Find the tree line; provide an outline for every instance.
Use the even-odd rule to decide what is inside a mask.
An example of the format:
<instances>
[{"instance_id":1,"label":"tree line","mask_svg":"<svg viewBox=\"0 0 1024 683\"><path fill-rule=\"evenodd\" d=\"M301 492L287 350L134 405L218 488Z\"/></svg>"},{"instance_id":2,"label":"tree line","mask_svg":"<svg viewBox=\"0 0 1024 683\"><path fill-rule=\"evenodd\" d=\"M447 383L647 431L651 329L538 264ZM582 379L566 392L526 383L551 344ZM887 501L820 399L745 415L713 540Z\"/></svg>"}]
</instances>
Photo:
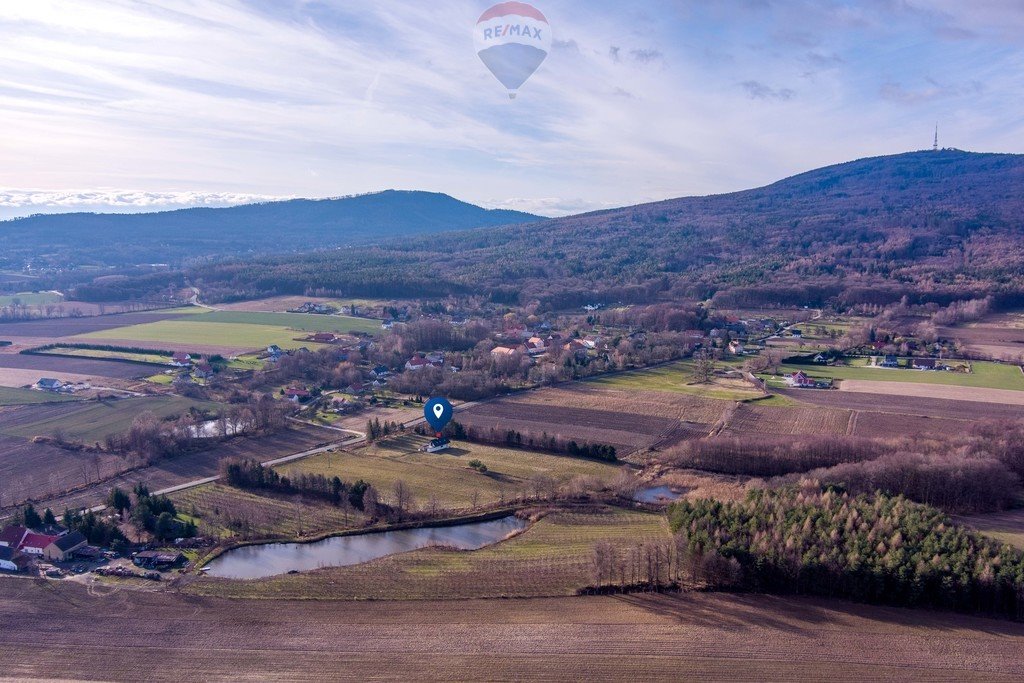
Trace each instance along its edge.
<instances>
[{"instance_id":1,"label":"tree line","mask_svg":"<svg viewBox=\"0 0 1024 683\"><path fill-rule=\"evenodd\" d=\"M703 577L713 587L776 593L810 594L901 606L921 606L1024 619L1024 552L955 525L938 509L911 502L903 496L852 494L835 487L822 487L819 482L804 479L799 485L777 490L753 490L740 503L710 500L684 501L672 505L669 515L671 527L691 556L712 557L719 570Z\"/></svg>"}]
</instances>

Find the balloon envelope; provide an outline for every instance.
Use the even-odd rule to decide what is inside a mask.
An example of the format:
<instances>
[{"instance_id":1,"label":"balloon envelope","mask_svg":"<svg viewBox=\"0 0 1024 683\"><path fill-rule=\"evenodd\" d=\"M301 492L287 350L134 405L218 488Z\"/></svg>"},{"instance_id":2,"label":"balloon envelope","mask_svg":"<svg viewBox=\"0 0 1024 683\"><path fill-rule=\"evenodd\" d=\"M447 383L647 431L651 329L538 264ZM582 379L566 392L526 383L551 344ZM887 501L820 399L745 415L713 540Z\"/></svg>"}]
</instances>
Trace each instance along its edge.
<instances>
[{"instance_id":1,"label":"balloon envelope","mask_svg":"<svg viewBox=\"0 0 1024 683\"><path fill-rule=\"evenodd\" d=\"M550 28L546 19L540 11L528 4L519 2L503 2L492 7L483 13L477 23L474 34L474 40L479 57L491 72L510 92L513 97L515 93L537 69L546 58L551 46Z\"/></svg>"}]
</instances>

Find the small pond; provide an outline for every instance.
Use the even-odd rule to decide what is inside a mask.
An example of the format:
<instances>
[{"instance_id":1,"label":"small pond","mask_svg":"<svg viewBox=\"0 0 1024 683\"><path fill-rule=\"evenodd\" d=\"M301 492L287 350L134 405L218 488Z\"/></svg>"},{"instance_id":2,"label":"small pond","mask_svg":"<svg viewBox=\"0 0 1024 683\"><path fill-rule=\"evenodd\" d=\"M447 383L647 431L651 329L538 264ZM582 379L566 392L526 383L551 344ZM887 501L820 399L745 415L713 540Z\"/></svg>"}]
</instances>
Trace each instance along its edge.
<instances>
[{"instance_id":1,"label":"small pond","mask_svg":"<svg viewBox=\"0 0 1024 683\"><path fill-rule=\"evenodd\" d=\"M673 502L682 498L683 494L672 489L671 487L663 485L639 490L633 497L635 501L651 504L665 504Z\"/></svg>"},{"instance_id":2,"label":"small pond","mask_svg":"<svg viewBox=\"0 0 1024 683\"><path fill-rule=\"evenodd\" d=\"M498 542L514 531L519 531L527 527L527 521L510 516L500 519L442 527L429 527L333 537L313 543L271 543L246 546L230 550L216 558L208 565L208 576L239 579L263 578L293 571L306 571L322 567L354 565L389 555L431 546L445 546L468 550L473 550Z\"/></svg>"}]
</instances>

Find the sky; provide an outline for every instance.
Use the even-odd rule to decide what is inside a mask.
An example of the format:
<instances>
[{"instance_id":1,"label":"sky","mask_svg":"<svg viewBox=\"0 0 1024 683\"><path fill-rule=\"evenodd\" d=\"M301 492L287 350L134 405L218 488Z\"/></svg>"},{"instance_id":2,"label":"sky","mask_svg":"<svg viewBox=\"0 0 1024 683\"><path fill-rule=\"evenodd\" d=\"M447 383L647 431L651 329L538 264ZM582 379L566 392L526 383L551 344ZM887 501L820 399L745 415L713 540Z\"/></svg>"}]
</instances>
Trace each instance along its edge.
<instances>
[{"instance_id":1,"label":"sky","mask_svg":"<svg viewBox=\"0 0 1024 683\"><path fill-rule=\"evenodd\" d=\"M193 206L219 206L278 198L343 196L392 188L438 191L484 206L559 215L675 197L744 190L831 163L930 147L937 122L941 146L1024 154L1024 5L1020 0L635 0L630 2L541 0L531 3L547 17L552 43L546 59L513 100L474 52L473 28L491 2L424 0L2 0L0 18L0 218L54 211L146 211Z\"/></svg>"}]
</instances>

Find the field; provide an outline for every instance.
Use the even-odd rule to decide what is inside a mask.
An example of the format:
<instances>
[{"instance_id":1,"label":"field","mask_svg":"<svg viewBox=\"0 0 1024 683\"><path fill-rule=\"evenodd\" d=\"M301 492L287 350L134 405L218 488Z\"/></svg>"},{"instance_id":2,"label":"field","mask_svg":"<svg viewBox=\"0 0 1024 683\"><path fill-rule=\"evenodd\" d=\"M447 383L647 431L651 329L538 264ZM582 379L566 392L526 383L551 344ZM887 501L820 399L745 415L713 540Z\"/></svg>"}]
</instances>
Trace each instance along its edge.
<instances>
[{"instance_id":1,"label":"field","mask_svg":"<svg viewBox=\"0 0 1024 683\"><path fill-rule=\"evenodd\" d=\"M583 442L613 445L624 455L656 445L668 445L684 439L706 437L726 409L734 404L728 401L677 393L620 389L616 390L597 388L591 381L562 388L541 389L481 404L456 414L456 419L465 425L481 428L514 429L540 436L544 433Z\"/></svg>"},{"instance_id":2,"label":"field","mask_svg":"<svg viewBox=\"0 0 1024 683\"><path fill-rule=\"evenodd\" d=\"M746 436L758 434L771 435L826 435L830 434L843 435L848 433L852 412L843 410L796 407L771 407L754 404L743 404L738 407L722 432L723 436Z\"/></svg>"},{"instance_id":3,"label":"field","mask_svg":"<svg viewBox=\"0 0 1024 683\"><path fill-rule=\"evenodd\" d=\"M114 359L122 361L135 361L141 363L152 363L166 365L172 360L168 356L149 353L138 353L126 351L118 351L64 347L57 346L46 350L44 354L65 357L102 359Z\"/></svg>"},{"instance_id":4,"label":"field","mask_svg":"<svg viewBox=\"0 0 1024 683\"><path fill-rule=\"evenodd\" d=\"M357 332L378 333L381 329L379 320L336 315L327 315L269 312L216 311L203 314L199 320L207 323L247 324L280 327L306 332L331 332L340 333Z\"/></svg>"},{"instance_id":5,"label":"field","mask_svg":"<svg viewBox=\"0 0 1024 683\"><path fill-rule=\"evenodd\" d=\"M977 402L939 398L901 396L897 402L891 395L841 391L782 389L778 392L787 399L813 405L869 412L885 411L892 414L919 416L947 420L971 420L1024 419L1024 406L992 403L981 405Z\"/></svg>"},{"instance_id":6,"label":"field","mask_svg":"<svg viewBox=\"0 0 1024 683\"><path fill-rule=\"evenodd\" d=\"M303 346L314 347L319 345L298 339L303 334L286 328L260 324L204 322L196 319L206 316L188 316L187 320L162 321L122 328L109 329L80 336L79 340L91 340L104 339L116 344L156 344L171 350L209 352L218 349L225 353L238 353L248 350L264 348L274 343L284 349L295 349Z\"/></svg>"},{"instance_id":7,"label":"field","mask_svg":"<svg viewBox=\"0 0 1024 683\"><path fill-rule=\"evenodd\" d=\"M0 434L0 510L30 498L40 499L56 493L94 481L99 477L111 476L125 467L125 462L119 456L101 454L95 461L92 454L70 451L50 445L33 443L29 440Z\"/></svg>"},{"instance_id":8,"label":"field","mask_svg":"<svg viewBox=\"0 0 1024 683\"><path fill-rule=\"evenodd\" d=\"M758 397L761 393L739 377L714 376L709 383L694 383L693 372L693 361L681 361L654 368L617 373L604 377L588 380L588 384L609 389L637 390L681 393L728 400L741 400Z\"/></svg>"},{"instance_id":9,"label":"field","mask_svg":"<svg viewBox=\"0 0 1024 683\"><path fill-rule=\"evenodd\" d=\"M1016 509L1008 511L977 515L956 517L957 522L970 526L987 535L1020 548L1024 550L1024 509Z\"/></svg>"},{"instance_id":10,"label":"field","mask_svg":"<svg viewBox=\"0 0 1024 683\"><path fill-rule=\"evenodd\" d=\"M25 370L34 373L33 383L41 377L85 377L117 379L121 380L138 378L153 373L153 368L147 365L93 358L85 358L30 354L0 353L0 370Z\"/></svg>"},{"instance_id":11,"label":"field","mask_svg":"<svg viewBox=\"0 0 1024 683\"><path fill-rule=\"evenodd\" d=\"M346 511L315 501L309 502L255 494L220 484L205 484L170 495L181 513L187 515L195 521L202 535L223 537L235 535L244 526L249 537L270 538L312 536L361 525L365 518L357 511Z\"/></svg>"},{"instance_id":12,"label":"field","mask_svg":"<svg viewBox=\"0 0 1024 683\"><path fill-rule=\"evenodd\" d=\"M77 339L83 341L102 339L114 344L156 345L172 350L235 353L264 348L274 343L284 349L295 349L303 346L314 347L318 345L301 339L313 332L380 332L379 321L352 317L265 312L213 311L119 327L105 328L79 334Z\"/></svg>"},{"instance_id":13,"label":"field","mask_svg":"<svg viewBox=\"0 0 1024 683\"><path fill-rule=\"evenodd\" d=\"M36 409L25 408L17 414L17 419L0 419L0 433L28 438L38 435L50 436L57 429L62 430L67 438L90 444L102 440L109 434L127 432L136 417L145 412L151 412L159 418L178 416L193 407L202 410L213 410L217 408L217 404L192 400L175 396L156 396L116 400L70 403Z\"/></svg>"},{"instance_id":14,"label":"field","mask_svg":"<svg viewBox=\"0 0 1024 683\"><path fill-rule=\"evenodd\" d=\"M303 574L277 576L259 580L198 579L185 589L189 592L227 597L322 599L330 600L471 598L482 597L528 597L570 595L591 583L593 548L598 541L605 540L623 548L646 542L671 540L664 515L609 508L598 508L585 511L552 512L512 539L474 551L464 551L428 548L386 557L358 565L320 569Z\"/></svg>"},{"instance_id":15,"label":"field","mask_svg":"<svg viewBox=\"0 0 1024 683\"><path fill-rule=\"evenodd\" d=\"M1019 680L1024 674L1023 625L962 616L876 607L816 599L700 593L517 600L386 602L249 601L119 590L113 587L0 579L0 655L6 663L4 675L16 678L188 680L298 679L419 680L856 680Z\"/></svg>"},{"instance_id":16,"label":"field","mask_svg":"<svg viewBox=\"0 0 1024 683\"><path fill-rule=\"evenodd\" d=\"M81 335L119 327L151 323L180 317L180 315L166 312L158 312L144 313L126 313L96 316L55 318L4 323L0 323L0 339L8 339L26 337L34 338L53 339L77 335Z\"/></svg>"},{"instance_id":17,"label":"field","mask_svg":"<svg viewBox=\"0 0 1024 683\"><path fill-rule=\"evenodd\" d=\"M1024 406L1024 391L974 387L957 387L946 385L906 383L902 382L880 382L865 380L844 380L840 386L840 391L900 397L912 397L946 399L964 402L993 403L998 404Z\"/></svg>"},{"instance_id":18,"label":"field","mask_svg":"<svg viewBox=\"0 0 1024 683\"><path fill-rule=\"evenodd\" d=\"M618 472L618 466L597 461L458 442L449 450L432 454L420 452L418 448L428 441L425 437L406 435L352 451L329 452L279 467L282 472L307 472L339 477L347 483L362 479L376 487L384 500L389 498L395 482L401 480L408 486L418 507L426 506L431 495L437 496L439 507L449 509L470 509L475 495L479 506L534 493L534 477L544 476L561 483L579 475L591 475L611 479ZM467 462L478 459L487 466L488 472L482 474L470 468Z\"/></svg>"},{"instance_id":19,"label":"field","mask_svg":"<svg viewBox=\"0 0 1024 683\"><path fill-rule=\"evenodd\" d=\"M985 388L1024 391L1024 374L1017 365L985 362L975 362L970 373L943 371L929 371L875 367L868 367L863 365L845 366L834 366L782 365L779 369L779 374L790 374L798 371L802 371L814 378L829 378L843 380L861 380L877 382L890 382Z\"/></svg>"},{"instance_id":20,"label":"field","mask_svg":"<svg viewBox=\"0 0 1024 683\"><path fill-rule=\"evenodd\" d=\"M7 406L43 403L72 401L75 400L72 396L55 394L31 390L0 386L0 407Z\"/></svg>"},{"instance_id":21,"label":"field","mask_svg":"<svg viewBox=\"0 0 1024 683\"><path fill-rule=\"evenodd\" d=\"M286 295L254 300L229 303L216 305L216 310L231 311L258 312L284 312L301 307L305 303L309 302L330 304L340 308L353 305L360 306L371 306L383 304L386 300L362 299L339 299L319 297L296 296Z\"/></svg>"},{"instance_id":22,"label":"field","mask_svg":"<svg viewBox=\"0 0 1024 683\"><path fill-rule=\"evenodd\" d=\"M48 304L56 304L64 302L64 296L56 292L21 292L10 295L0 295L0 307L11 306L16 300L20 305L27 306L42 306Z\"/></svg>"},{"instance_id":23,"label":"field","mask_svg":"<svg viewBox=\"0 0 1024 683\"><path fill-rule=\"evenodd\" d=\"M972 424L970 420L936 418L887 412L860 411L854 413L850 435L870 438L908 436L919 434L950 437L965 434L970 430Z\"/></svg>"},{"instance_id":24,"label":"field","mask_svg":"<svg viewBox=\"0 0 1024 683\"><path fill-rule=\"evenodd\" d=\"M956 327L939 328L939 334L945 338L960 340L970 351L987 355L995 359L1019 361L1024 354L1024 312L992 314L979 321Z\"/></svg>"},{"instance_id":25,"label":"field","mask_svg":"<svg viewBox=\"0 0 1024 683\"><path fill-rule=\"evenodd\" d=\"M115 476L105 471L105 480L76 490L72 493L57 495L57 489L49 489L52 493L42 501L41 506L49 506L56 510L62 510L66 507L82 508L102 503L112 487L117 486L129 491L137 482L144 482L153 492L219 474L220 461L227 458L250 458L263 462L303 451L336 439L339 433L312 427L297 427L273 434L254 438L239 437L216 445L206 450L198 451L162 461ZM30 473L44 482L49 481L46 476L62 475L64 471L59 468L60 463L39 459L40 468ZM76 486L82 484L81 473L78 481L73 481L75 470L67 474Z\"/></svg>"}]
</instances>

